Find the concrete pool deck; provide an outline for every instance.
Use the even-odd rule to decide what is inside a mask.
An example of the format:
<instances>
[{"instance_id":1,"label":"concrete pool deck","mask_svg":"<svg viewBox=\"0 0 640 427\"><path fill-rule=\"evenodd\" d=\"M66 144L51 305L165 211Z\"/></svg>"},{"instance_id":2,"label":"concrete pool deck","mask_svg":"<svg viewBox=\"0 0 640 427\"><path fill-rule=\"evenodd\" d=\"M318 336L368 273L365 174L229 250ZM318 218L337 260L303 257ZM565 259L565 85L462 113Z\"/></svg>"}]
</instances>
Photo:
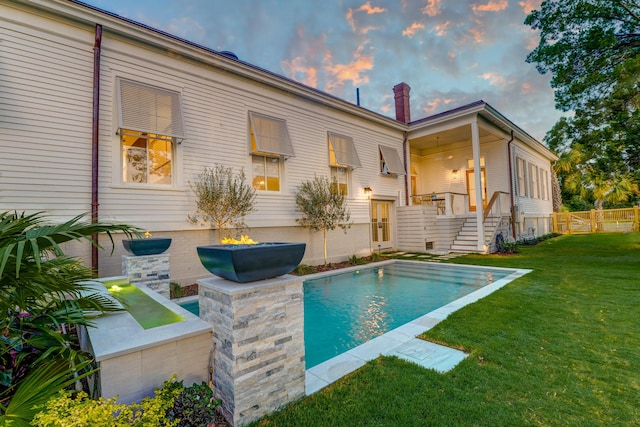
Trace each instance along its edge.
<instances>
[{"instance_id":1,"label":"concrete pool deck","mask_svg":"<svg viewBox=\"0 0 640 427\"><path fill-rule=\"evenodd\" d=\"M468 355L464 352L416 338L419 335L432 328L445 319L452 313L469 304L473 303L503 287L512 281L532 271L527 269L505 269L513 272L509 275L445 305L348 351L306 370L306 396L318 391L380 356L395 356L428 369L433 369L442 374L452 369Z\"/></svg>"}]
</instances>

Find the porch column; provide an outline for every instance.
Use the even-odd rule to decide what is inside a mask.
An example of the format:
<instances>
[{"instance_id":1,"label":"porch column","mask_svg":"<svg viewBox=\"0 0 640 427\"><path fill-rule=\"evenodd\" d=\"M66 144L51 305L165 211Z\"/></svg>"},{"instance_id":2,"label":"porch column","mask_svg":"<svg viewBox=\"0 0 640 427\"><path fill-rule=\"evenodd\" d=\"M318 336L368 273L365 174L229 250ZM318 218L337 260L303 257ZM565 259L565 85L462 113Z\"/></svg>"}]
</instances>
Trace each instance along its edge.
<instances>
[{"instance_id":1,"label":"porch column","mask_svg":"<svg viewBox=\"0 0 640 427\"><path fill-rule=\"evenodd\" d=\"M479 131L477 119L471 123L472 148L474 169L475 187L476 189L475 194L477 229L477 247L478 251L485 252L484 235L484 227L483 223L484 209L482 197L483 193L482 183L481 166L480 160L481 156L480 152Z\"/></svg>"}]
</instances>

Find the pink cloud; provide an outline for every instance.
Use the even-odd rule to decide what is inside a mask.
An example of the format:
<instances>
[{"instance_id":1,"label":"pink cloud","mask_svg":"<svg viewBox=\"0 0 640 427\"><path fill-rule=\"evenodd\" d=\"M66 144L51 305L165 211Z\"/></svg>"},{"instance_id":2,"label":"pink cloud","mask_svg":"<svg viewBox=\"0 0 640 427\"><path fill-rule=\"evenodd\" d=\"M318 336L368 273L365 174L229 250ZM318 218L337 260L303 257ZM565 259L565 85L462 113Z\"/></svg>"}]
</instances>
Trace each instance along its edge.
<instances>
[{"instance_id":1,"label":"pink cloud","mask_svg":"<svg viewBox=\"0 0 640 427\"><path fill-rule=\"evenodd\" d=\"M522 7L523 11L527 14L531 13L534 10L540 9L542 0L527 0L523 1L520 1L518 4Z\"/></svg>"},{"instance_id":2,"label":"pink cloud","mask_svg":"<svg viewBox=\"0 0 640 427\"><path fill-rule=\"evenodd\" d=\"M437 98L427 103L421 109L427 114L432 114L435 112L442 102L442 99L438 98Z\"/></svg>"},{"instance_id":3,"label":"pink cloud","mask_svg":"<svg viewBox=\"0 0 640 427\"><path fill-rule=\"evenodd\" d=\"M363 73L373 69L374 55L363 53L364 45L360 45L354 54L354 60L346 64L333 64L331 52L326 52L324 59L326 65L323 67L329 76L329 80L326 85L326 90L330 93L338 87L344 85L344 82L351 81L353 85L363 84L369 82L369 77Z\"/></svg>"},{"instance_id":4,"label":"pink cloud","mask_svg":"<svg viewBox=\"0 0 640 427\"><path fill-rule=\"evenodd\" d=\"M359 6L361 7L355 10L360 11L364 11L368 14L374 14L387 12L385 8L376 7L372 7L370 3L371 2L367 2L361 6Z\"/></svg>"},{"instance_id":5,"label":"pink cloud","mask_svg":"<svg viewBox=\"0 0 640 427\"><path fill-rule=\"evenodd\" d=\"M385 104L380 107L380 111L383 113L388 113L391 109L392 105L388 103L386 104Z\"/></svg>"},{"instance_id":6,"label":"pink cloud","mask_svg":"<svg viewBox=\"0 0 640 427\"><path fill-rule=\"evenodd\" d=\"M526 95L534 93L534 91L530 83L528 82L524 82L521 86L521 94Z\"/></svg>"},{"instance_id":7,"label":"pink cloud","mask_svg":"<svg viewBox=\"0 0 640 427\"><path fill-rule=\"evenodd\" d=\"M472 10L475 12L497 12L506 9L508 5L508 0L491 0L487 3L478 5L476 4L472 5Z\"/></svg>"},{"instance_id":8,"label":"pink cloud","mask_svg":"<svg viewBox=\"0 0 640 427\"><path fill-rule=\"evenodd\" d=\"M424 29L424 25L420 23L416 22L415 22L410 26L406 28L406 29L402 31L402 35L407 37L412 38L418 30L423 29Z\"/></svg>"},{"instance_id":9,"label":"pink cloud","mask_svg":"<svg viewBox=\"0 0 640 427\"><path fill-rule=\"evenodd\" d=\"M440 14L440 8L441 0L426 0L426 6L422 9L422 13L432 17L437 15Z\"/></svg>"},{"instance_id":10,"label":"pink cloud","mask_svg":"<svg viewBox=\"0 0 640 427\"><path fill-rule=\"evenodd\" d=\"M506 87L508 82L507 81L506 77L496 72L488 72L481 75L481 78L488 81L491 86Z\"/></svg>"},{"instance_id":11,"label":"pink cloud","mask_svg":"<svg viewBox=\"0 0 640 427\"><path fill-rule=\"evenodd\" d=\"M474 41L477 43L482 43L484 40L485 31L479 28L470 28L469 31L473 37Z\"/></svg>"},{"instance_id":12,"label":"pink cloud","mask_svg":"<svg viewBox=\"0 0 640 427\"><path fill-rule=\"evenodd\" d=\"M282 69L283 69L288 77L312 87L317 87L318 77L318 70L314 67L305 65L305 58L301 57L297 57L290 61L286 60L281 62Z\"/></svg>"},{"instance_id":13,"label":"pink cloud","mask_svg":"<svg viewBox=\"0 0 640 427\"><path fill-rule=\"evenodd\" d=\"M446 21L445 23L439 24L434 27L434 31L437 36L444 36L448 33L448 29L451 23L451 21Z\"/></svg>"}]
</instances>

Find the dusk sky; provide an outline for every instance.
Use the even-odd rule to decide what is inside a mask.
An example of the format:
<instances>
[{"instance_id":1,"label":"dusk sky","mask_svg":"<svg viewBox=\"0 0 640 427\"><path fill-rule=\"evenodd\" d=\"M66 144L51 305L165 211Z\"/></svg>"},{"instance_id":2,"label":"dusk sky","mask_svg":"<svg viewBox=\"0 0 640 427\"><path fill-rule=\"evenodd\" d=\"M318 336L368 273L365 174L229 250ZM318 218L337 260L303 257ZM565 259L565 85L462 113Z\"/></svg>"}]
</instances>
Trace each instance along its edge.
<instances>
[{"instance_id":1,"label":"dusk sky","mask_svg":"<svg viewBox=\"0 0 640 427\"><path fill-rule=\"evenodd\" d=\"M323 1L301 0L84 0L89 4L213 49L232 51L242 60L352 102L356 103L356 88L360 88L361 107L395 118L392 86L403 81L411 86L411 116L414 120L482 99L540 141L561 115L554 107L553 92L549 84L550 76L539 74L533 65L525 62L526 55L538 45L538 34L523 24L526 14L540 6L541 0L329 0Z\"/></svg>"}]
</instances>

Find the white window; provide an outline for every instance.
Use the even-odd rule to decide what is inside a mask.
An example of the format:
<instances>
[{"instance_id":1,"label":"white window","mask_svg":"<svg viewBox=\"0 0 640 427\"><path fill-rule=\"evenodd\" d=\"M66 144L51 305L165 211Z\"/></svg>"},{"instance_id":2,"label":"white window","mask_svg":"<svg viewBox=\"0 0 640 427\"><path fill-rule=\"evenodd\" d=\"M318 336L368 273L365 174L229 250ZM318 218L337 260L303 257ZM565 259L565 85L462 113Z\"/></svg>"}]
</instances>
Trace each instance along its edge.
<instances>
[{"instance_id":1,"label":"white window","mask_svg":"<svg viewBox=\"0 0 640 427\"><path fill-rule=\"evenodd\" d=\"M529 194L531 198L539 198L539 190L540 190L539 186L538 167L532 164L529 164L530 189Z\"/></svg>"},{"instance_id":2,"label":"white window","mask_svg":"<svg viewBox=\"0 0 640 427\"><path fill-rule=\"evenodd\" d=\"M525 197L528 195L527 191L526 168L526 163L524 159L517 157L516 162L517 171L518 185L518 195Z\"/></svg>"},{"instance_id":3,"label":"white window","mask_svg":"<svg viewBox=\"0 0 640 427\"><path fill-rule=\"evenodd\" d=\"M380 173L384 175L389 175L393 176L400 175L405 175L403 164L395 148L379 145L380 161Z\"/></svg>"},{"instance_id":4,"label":"white window","mask_svg":"<svg viewBox=\"0 0 640 427\"><path fill-rule=\"evenodd\" d=\"M548 171L546 170L542 170L541 168L540 173L540 179L541 199L544 200L548 200L549 198L549 178Z\"/></svg>"},{"instance_id":5,"label":"white window","mask_svg":"<svg viewBox=\"0 0 640 427\"><path fill-rule=\"evenodd\" d=\"M286 121L256 113L250 112L249 117L252 163L252 181L254 189L265 191L280 191L281 187L284 158L295 156L287 128Z\"/></svg>"},{"instance_id":6,"label":"white window","mask_svg":"<svg viewBox=\"0 0 640 427\"><path fill-rule=\"evenodd\" d=\"M122 181L126 183L139 183L163 185L174 185L176 143L182 141L185 137L180 93L140 83L122 79L117 79L118 113L118 132L120 136Z\"/></svg>"},{"instance_id":7,"label":"white window","mask_svg":"<svg viewBox=\"0 0 640 427\"><path fill-rule=\"evenodd\" d=\"M337 182L339 194L348 195L349 191L350 171L355 168L362 167L352 138L330 132L328 134L329 159L329 163L331 170L331 178Z\"/></svg>"}]
</instances>

